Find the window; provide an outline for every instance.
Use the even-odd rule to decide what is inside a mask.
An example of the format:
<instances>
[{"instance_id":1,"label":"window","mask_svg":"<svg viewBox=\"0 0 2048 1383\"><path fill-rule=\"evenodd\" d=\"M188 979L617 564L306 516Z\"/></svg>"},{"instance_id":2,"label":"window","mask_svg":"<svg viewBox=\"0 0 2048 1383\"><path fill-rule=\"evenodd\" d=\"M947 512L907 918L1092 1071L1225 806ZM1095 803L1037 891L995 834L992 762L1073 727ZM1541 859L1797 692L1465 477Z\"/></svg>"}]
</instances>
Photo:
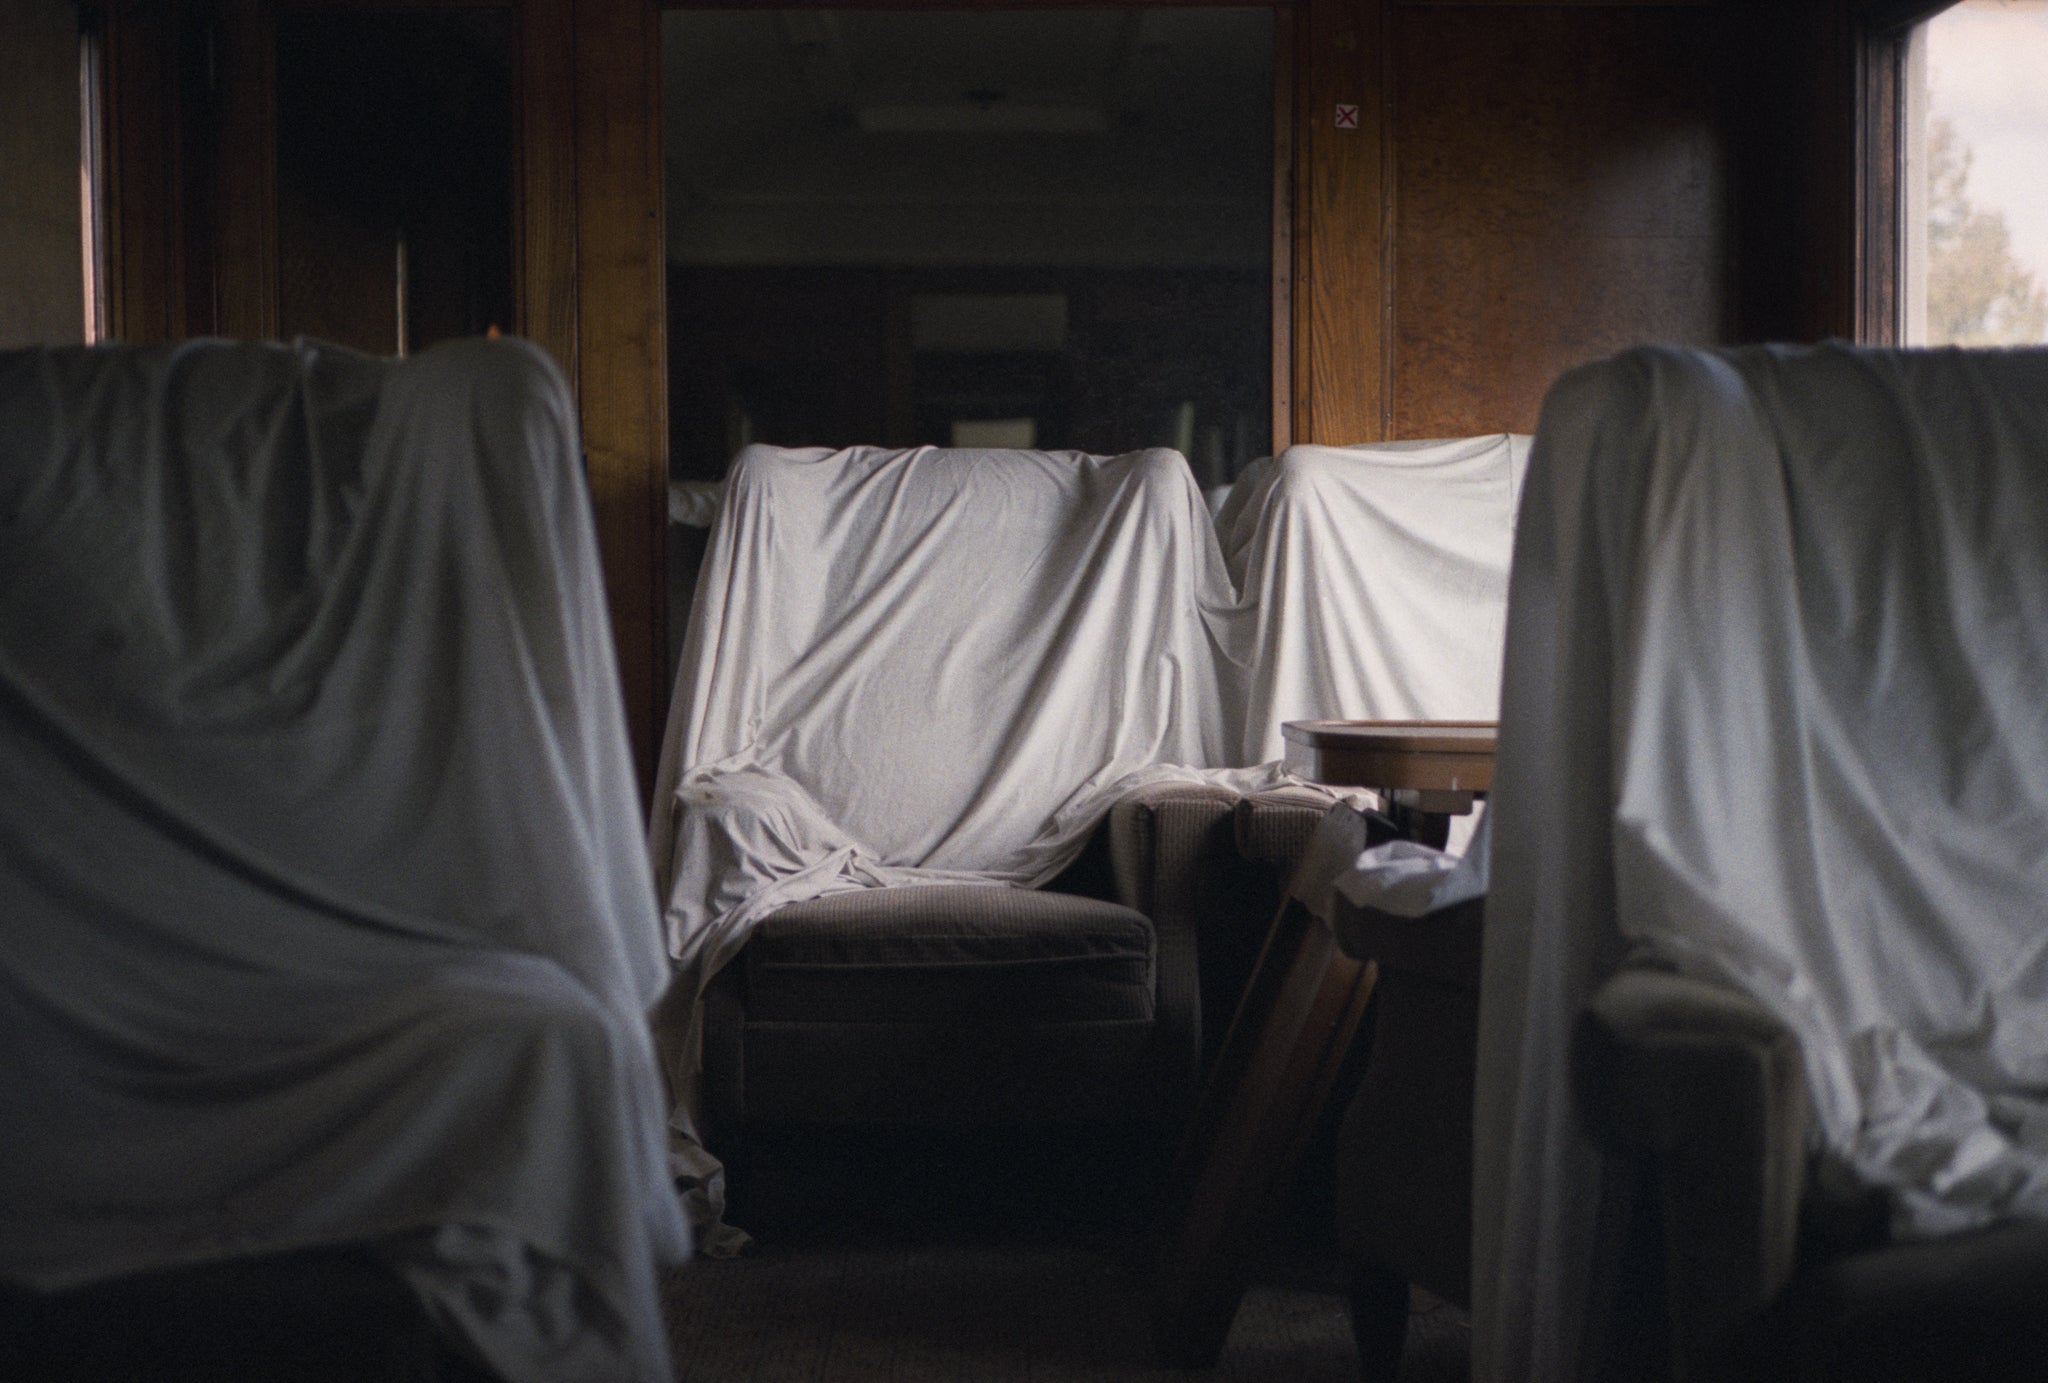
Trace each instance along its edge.
<instances>
[{"instance_id":1,"label":"window","mask_svg":"<svg viewBox=\"0 0 2048 1383\"><path fill-rule=\"evenodd\" d=\"M1903 141L1901 335L1905 344L1987 346L2048 342L2048 79L2048 0L1965 0L1916 27L1908 39L1901 83L1901 137Z\"/></svg>"}]
</instances>

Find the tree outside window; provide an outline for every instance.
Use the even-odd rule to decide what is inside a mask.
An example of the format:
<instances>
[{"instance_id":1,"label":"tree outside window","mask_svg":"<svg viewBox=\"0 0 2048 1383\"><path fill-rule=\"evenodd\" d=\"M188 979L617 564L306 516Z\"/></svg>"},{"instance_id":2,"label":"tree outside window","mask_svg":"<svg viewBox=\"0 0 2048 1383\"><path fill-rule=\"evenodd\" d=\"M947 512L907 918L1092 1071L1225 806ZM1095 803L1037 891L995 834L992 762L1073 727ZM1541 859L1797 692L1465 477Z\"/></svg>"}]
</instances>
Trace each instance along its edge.
<instances>
[{"instance_id":1,"label":"tree outside window","mask_svg":"<svg viewBox=\"0 0 2048 1383\"><path fill-rule=\"evenodd\" d=\"M1927 343L1973 346L2025 344L2048 340L2048 293L2013 255L2011 233L2002 212L1977 208L1969 198L1969 179L1973 156L1948 119L1935 115L1928 125L1927 306Z\"/></svg>"},{"instance_id":2,"label":"tree outside window","mask_svg":"<svg viewBox=\"0 0 2048 1383\"><path fill-rule=\"evenodd\" d=\"M1964 0L1917 28L1909 46L1904 85L1906 166L1905 269L1902 303L1906 342L1925 345L2000 346L2048 342L2048 81L2048 0Z\"/></svg>"}]
</instances>

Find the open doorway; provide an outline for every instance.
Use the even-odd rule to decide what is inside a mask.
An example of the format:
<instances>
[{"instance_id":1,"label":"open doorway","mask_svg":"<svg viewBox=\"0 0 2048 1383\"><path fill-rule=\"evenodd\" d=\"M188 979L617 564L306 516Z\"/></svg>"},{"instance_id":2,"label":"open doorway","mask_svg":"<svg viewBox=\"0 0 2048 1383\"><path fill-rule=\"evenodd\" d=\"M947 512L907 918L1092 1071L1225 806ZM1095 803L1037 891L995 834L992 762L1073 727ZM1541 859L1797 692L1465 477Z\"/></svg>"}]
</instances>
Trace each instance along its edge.
<instances>
[{"instance_id":1,"label":"open doorway","mask_svg":"<svg viewBox=\"0 0 2048 1383\"><path fill-rule=\"evenodd\" d=\"M662 16L671 446L670 665L674 663L719 479L741 445L1015 446L1113 454L1154 445L1179 450L1204 488L1218 492L1274 444L1273 353L1276 338L1274 245L1287 243L1274 206L1277 19L1272 7L1031 10L677 9Z\"/></svg>"}]
</instances>

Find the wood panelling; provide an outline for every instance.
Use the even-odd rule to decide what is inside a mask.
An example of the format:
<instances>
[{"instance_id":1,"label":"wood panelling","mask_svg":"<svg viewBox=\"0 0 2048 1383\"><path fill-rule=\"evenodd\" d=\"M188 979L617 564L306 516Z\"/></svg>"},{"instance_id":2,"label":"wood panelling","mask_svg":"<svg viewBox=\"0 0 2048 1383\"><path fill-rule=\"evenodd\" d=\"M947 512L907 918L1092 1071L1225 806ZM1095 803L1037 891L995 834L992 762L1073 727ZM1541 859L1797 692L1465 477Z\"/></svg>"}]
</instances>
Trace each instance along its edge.
<instances>
[{"instance_id":1,"label":"wood panelling","mask_svg":"<svg viewBox=\"0 0 2048 1383\"><path fill-rule=\"evenodd\" d=\"M635 761L650 782L665 688L666 377L663 330L665 261L660 143L659 27L653 0L575 0L576 373L584 446Z\"/></svg>"},{"instance_id":2,"label":"wood panelling","mask_svg":"<svg viewBox=\"0 0 2048 1383\"><path fill-rule=\"evenodd\" d=\"M273 7L262 0L226 0L222 21L211 41L220 124L216 190L218 267L215 283L216 332L238 339L275 339L280 331L276 180L275 64L275 19Z\"/></svg>"},{"instance_id":3,"label":"wood panelling","mask_svg":"<svg viewBox=\"0 0 2048 1383\"><path fill-rule=\"evenodd\" d=\"M1296 25L1300 37L1295 170L1296 252L1294 262L1294 441L1336 444L1377 440L1387 435L1385 234L1390 203L1385 185L1386 89L1385 9L1381 0L1302 0ZM1340 125L1339 107L1349 112Z\"/></svg>"},{"instance_id":4,"label":"wood panelling","mask_svg":"<svg viewBox=\"0 0 2048 1383\"><path fill-rule=\"evenodd\" d=\"M1853 335L1857 328L1858 156L1857 28L1846 0L1817 0L1793 6L1770 0L1735 0L1729 11L1736 37L1722 52L1739 186L1738 211L1737 335L1744 340L1806 340Z\"/></svg>"},{"instance_id":5,"label":"wood panelling","mask_svg":"<svg viewBox=\"0 0 2048 1383\"><path fill-rule=\"evenodd\" d=\"M1297 47L1297 13L1292 5L1277 6L1274 16L1274 73L1273 238L1270 291L1272 326L1270 352L1271 396L1271 451L1276 456L1293 442L1295 421L1295 357L1294 306L1296 221L1294 192L1295 182Z\"/></svg>"},{"instance_id":6,"label":"wood panelling","mask_svg":"<svg viewBox=\"0 0 2048 1383\"><path fill-rule=\"evenodd\" d=\"M518 143L516 179L520 190L513 224L517 334L548 349L571 382L577 378L576 210L574 92L574 14L569 0L524 0L519 18Z\"/></svg>"},{"instance_id":7,"label":"wood panelling","mask_svg":"<svg viewBox=\"0 0 2048 1383\"><path fill-rule=\"evenodd\" d=\"M178 153L178 44L174 10L128 1L110 5L102 21L105 183L101 190L107 227L109 277L106 324L110 339L140 344L163 342L180 335L185 310L180 245L183 200Z\"/></svg>"},{"instance_id":8,"label":"wood panelling","mask_svg":"<svg viewBox=\"0 0 2048 1383\"><path fill-rule=\"evenodd\" d=\"M1713 48L1715 15L1705 7L1402 6L1392 16L1394 191L1393 436L1422 437L1533 430L1543 393L1563 369L1642 341L1712 344L1726 339L1730 218L1726 150L1710 68L1698 59Z\"/></svg>"},{"instance_id":9,"label":"wood panelling","mask_svg":"<svg viewBox=\"0 0 2048 1383\"><path fill-rule=\"evenodd\" d=\"M370 12L293 7L275 15L276 211L279 335L317 337L377 353L422 350L438 342L515 325L516 13L501 7Z\"/></svg>"},{"instance_id":10,"label":"wood panelling","mask_svg":"<svg viewBox=\"0 0 2048 1383\"><path fill-rule=\"evenodd\" d=\"M1292 0L1281 13L1275 288L1274 441L1345 442L1533 427L1538 400L1557 373L1579 361L1640 340L1800 339L1857 329L1857 240L1883 231L1858 211L1859 0L1543 4L1511 0ZM519 14L516 324L555 355L576 388L636 760L650 770L664 697L662 552L667 446L658 22L654 0L503 0ZM274 204L261 31L274 3L378 5L391 0L107 0L112 328L130 340L159 340L212 329L262 335L276 324L275 222L247 210ZM1356 128L1338 125L1337 106L1356 106Z\"/></svg>"},{"instance_id":11,"label":"wood panelling","mask_svg":"<svg viewBox=\"0 0 2048 1383\"><path fill-rule=\"evenodd\" d=\"M1862 37L1855 87L1860 93L1855 135L1856 144L1855 339L1869 344L1899 344L1902 335L1903 239L1905 188L1905 148L1900 135L1904 108L1908 35L1902 31Z\"/></svg>"}]
</instances>

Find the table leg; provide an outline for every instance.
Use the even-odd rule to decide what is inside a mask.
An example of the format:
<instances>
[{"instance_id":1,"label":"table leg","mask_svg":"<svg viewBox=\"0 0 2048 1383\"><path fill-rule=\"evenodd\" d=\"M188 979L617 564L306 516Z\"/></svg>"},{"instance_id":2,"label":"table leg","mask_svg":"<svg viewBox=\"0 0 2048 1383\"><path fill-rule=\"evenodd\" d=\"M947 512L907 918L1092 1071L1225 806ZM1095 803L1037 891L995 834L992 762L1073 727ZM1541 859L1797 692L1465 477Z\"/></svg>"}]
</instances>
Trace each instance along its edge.
<instances>
[{"instance_id":1,"label":"table leg","mask_svg":"<svg viewBox=\"0 0 2048 1383\"><path fill-rule=\"evenodd\" d=\"M1279 910L1257 968L1204 1090L1180 1160L1157 1268L1153 1309L1155 1340L1161 1356L1182 1366L1205 1367L1215 1362L1227 1337L1245 1286L1245 1268L1255 1237L1270 1225L1369 1002L1377 972L1339 951L1328 927L1291 898Z\"/></svg>"}]
</instances>

